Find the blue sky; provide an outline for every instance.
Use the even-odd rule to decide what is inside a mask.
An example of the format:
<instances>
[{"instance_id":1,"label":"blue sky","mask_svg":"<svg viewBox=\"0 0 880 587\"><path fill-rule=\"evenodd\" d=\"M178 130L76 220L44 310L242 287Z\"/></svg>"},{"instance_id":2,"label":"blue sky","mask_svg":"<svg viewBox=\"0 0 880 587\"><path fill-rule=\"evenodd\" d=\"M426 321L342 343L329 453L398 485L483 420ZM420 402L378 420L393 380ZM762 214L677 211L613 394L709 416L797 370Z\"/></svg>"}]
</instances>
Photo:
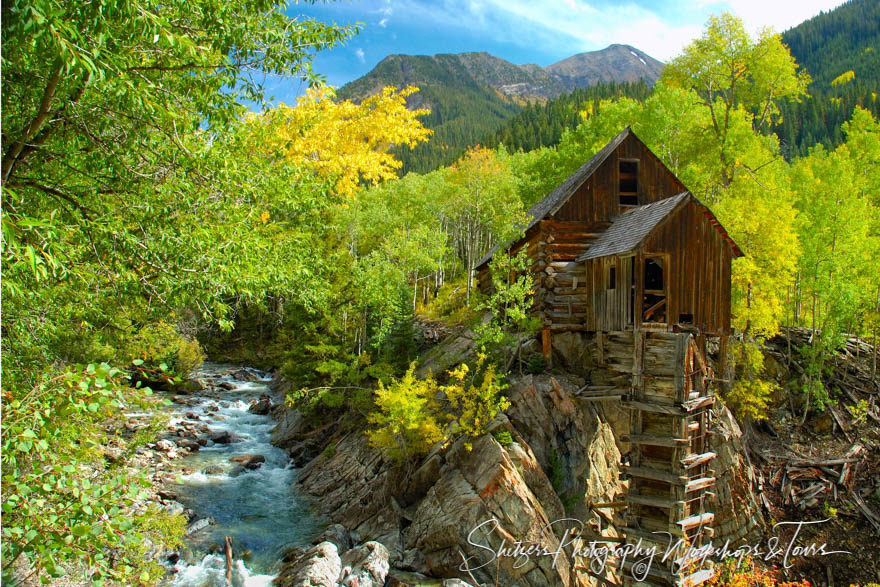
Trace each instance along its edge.
<instances>
[{"instance_id":1,"label":"blue sky","mask_svg":"<svg viewBox=\"0 0 880 587\"><path fill-rule=\"evenodd\" d=\"M340 86L365 74L387 55L396 53L428 55L469 51L485 51L517 64L534 63L544 66L580 52L602 49L612 43L630 44L662 61L672 58L687 44L700 35L708 16L726 11L732 12L742 18L749 30L755 32L766 26L781 32L819 13L841 4L842 0L622 0L344 0L339 2L291 3L287 10L288 15L341 24L362 23L361 32L342 46L319 53L315 60L315 70L326 76L329 85ZM278 81L271 90L279 100L291 103L302 89L296 82Z\"/></svg>"}]
</instances>

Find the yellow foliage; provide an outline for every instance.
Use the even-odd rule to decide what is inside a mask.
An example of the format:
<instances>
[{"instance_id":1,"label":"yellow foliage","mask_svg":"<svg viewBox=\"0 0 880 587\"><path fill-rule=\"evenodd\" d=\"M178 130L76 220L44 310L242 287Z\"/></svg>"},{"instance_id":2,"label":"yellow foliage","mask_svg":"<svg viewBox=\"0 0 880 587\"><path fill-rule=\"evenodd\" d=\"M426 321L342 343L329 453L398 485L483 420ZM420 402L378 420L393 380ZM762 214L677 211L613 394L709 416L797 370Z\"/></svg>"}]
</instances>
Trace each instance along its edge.
<instances>
[{"instance_id":1,"label":"yellow foliage","mask_svg":"<svg viewBox=\"0 0 880 587\"><path fill-rule=\"evenodd\" d=\"M394 379L387 387L380 382L375 392L376 411L367 416L372 427L366 432L371 446L387 453L399 464L426 453L438 442L445 441L444 446L455 436L460 435L475 438L486 434L488 425L499 412L510 406L509 401L501 395L506 387L493 364L486 365L487 356L480 352L473 371L465 364L449 372L450 384L439 387L432 375L420 380L414 376L415 362L401 379ZM438 392L445 394L451 409L445 413L437 400ZM470 442L464 445L471 451Z\"/></svg>"},{"instance_id":2,"label":"yellow foliage","mask_svg":"<svg viewBox=\"0 0 880 587\"><path fill-rule=\"evenodd\" d=\"M737 371L737 378L726 398L727 401L740 418L747 417L757 420L766 419L768 407L772 394L780 388L774 381L766 380L761 378L764 367L764 357L760 348L757 344L745 341L737 341L731 347L731 355L736 365Z\"/></svg>"},{"instance_id":3,"label":"yellow foliage","mask_svg":"<svg viewBox=\"0 0 880 587\"><path fill-rule=\"evenodd\" d=\"M379 93L357 104L347 101L336 102L334 90L326 87L312 88L293 107L282 104L275 108L262 113L249 115L247 121L251 129L250 138L254 149L289 163L312 169L317 174L334 182L336 193L345 196L352 194L362 180L373 184L396 177L396 171L402 164L387 151L394 146L405 145L411 148L426 140L432 131L423 127L417 118L429 112L425 109L407 110L405 98L419 90L410 86L399 91L393 87L386 87Z\"/></svg>"},{"instance_id":4,"label":"yellow foliage","mask_svg":"<svg viewBox=\"0 0 880 587\"><path fill-rule=\"evenodd\" d=\"M751 558L747 557L741 563L736 559L730 558L715 567L715 576L706 584L712 586L739 587L810 587L809 581L791 582L780 580L778 576L778 571L760 568L753 562Z\"/></svg>"},{"instance_id":5,"label":"yellow foliage","mask_svg":"<svg viewBox=\"0 0 880 587\"><path fill-rule=\"evenodd\" d=\"M500 394L508 387L500 380L494 364L485 365L487 354L480 352L473 374L468 381L470 370L466 363L454 370L449 372L450 384L442 388L453 409L458 412L456 431L473 438L486 434L486 428L499 412L509 407L510 402ZM467 442L466 446L470 451L471 445Z\"/></svg>"},{"instance_id":6,"label":"yellow foliage","mask_svg":"<svg viewBox=\"0 0 880 587\"><path fill-rule=\"evenodd\" d=\"M424 454L436 443L444 438L441 409L435 399L437 384L431 375L421 381L414 376L415 363L414 362L400 380L394 379L387 387L380 381L375 393L375 400L378 411L369 415L368 422L374 426L367 433L370 444L375 448L385 451L397 462L401 464L413 457Z\"/></svg>"},{"instance_id":7,"label":"yellow foliage","mask_svg":"<svg viewBox=\"0 0 880 587\"><path fill-rule=\"evenodd\" d=\"M844 85L855 79L855 74L853 70L850 70L843 73L834 79L831 83L832 86Z\"/></svg>"}]
</instances>

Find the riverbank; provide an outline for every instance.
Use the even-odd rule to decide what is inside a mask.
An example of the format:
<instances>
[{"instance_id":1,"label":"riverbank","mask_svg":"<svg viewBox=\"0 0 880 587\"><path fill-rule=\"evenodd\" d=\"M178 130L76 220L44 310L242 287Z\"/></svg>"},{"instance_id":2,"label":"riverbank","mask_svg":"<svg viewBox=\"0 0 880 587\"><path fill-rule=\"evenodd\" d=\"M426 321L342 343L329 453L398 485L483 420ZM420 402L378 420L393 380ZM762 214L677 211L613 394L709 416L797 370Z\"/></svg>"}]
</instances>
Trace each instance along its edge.
<instances>
[{"instance_id":1,"label":"riverbank","mask_svg":"<svg viewBox=\"0 0 880 587\"><path fill-rule=\"evenodd\" d=\"M160 438L138 449L137 459L150 473L154 486L153 500L169 512L187 517L187 528L183 546L175 551L159 555L169 573L164 584L181 586L227 585L226 537L231 537L232 557L230 572L232 585L269 585L279 569L286 550L293 546L308 546L325 525L311 513L310 502L297 494L295 488L297 474L287 453L271 444L271 430L276 426L271 414L280 405L281 396L272 388L269 374L251 368L206 363L193 373L194 392L185 394L159 393L168 403L154 417L167 418L167 424ZM129 414L134 428L152 417L147 414Z\"/></svg>"}]
</instances>

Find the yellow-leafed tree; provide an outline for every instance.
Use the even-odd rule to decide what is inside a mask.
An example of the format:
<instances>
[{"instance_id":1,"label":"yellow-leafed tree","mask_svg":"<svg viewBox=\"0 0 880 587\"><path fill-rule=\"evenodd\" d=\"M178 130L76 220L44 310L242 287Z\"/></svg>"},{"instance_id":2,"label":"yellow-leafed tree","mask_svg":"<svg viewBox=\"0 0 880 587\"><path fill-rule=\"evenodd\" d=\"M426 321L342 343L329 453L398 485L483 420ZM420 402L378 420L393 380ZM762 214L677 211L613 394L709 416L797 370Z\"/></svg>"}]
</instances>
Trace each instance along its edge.
<instances>
[{"instance_id":1,"label":"yellow-leafed tree","mask_svg":"<svg viewBox=\"0 0 880 587\"><path fill-rule=\"evenodd\" d=\"M432 131L423 127L417 117L429 113L426 109L407 110L406 97L418 91L416 87L407 87L399 91L393 87L386 87L379 93L357 104L347 101L336 102L334 90L325 86L308 90L295 107L283 104L259 114L250 115L248 121L252 130L250 137L253 148L281 161L311 169L318 175L333 180L337 195L347 196L353 193L362 181L375 184L383 180L394 178L401 165L388 151L393 146L406 145L412 148L418 143L426 140Z\"/></svg>"}]
</instances>

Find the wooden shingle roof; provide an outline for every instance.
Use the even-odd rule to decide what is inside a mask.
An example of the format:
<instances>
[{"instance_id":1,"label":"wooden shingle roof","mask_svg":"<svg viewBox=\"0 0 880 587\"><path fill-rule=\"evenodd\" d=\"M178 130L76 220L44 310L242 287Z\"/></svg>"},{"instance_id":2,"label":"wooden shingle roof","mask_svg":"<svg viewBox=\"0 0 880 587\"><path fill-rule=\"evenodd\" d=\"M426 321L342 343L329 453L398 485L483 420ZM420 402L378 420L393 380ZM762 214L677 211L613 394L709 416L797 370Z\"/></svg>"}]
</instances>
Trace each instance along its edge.
<instances>
[{"instance_id":1,"label":"wooden shingle roof","mask_svg":"<svg viewBox=\"0 0 880 587\"><path fill-rule=\"evenodd\" d=\"M620 145L632 132L630 127L626 127L588 161L573 173L550 193L531 207L527 213L528 222L523 228L524 232L528 231L549 215L555 214L577 190ZM476 265L477 269L489 261L501 245L495 245Z\"/></svg>"},{"instance_id":2,"label":"wooden shingle roof","mask_svg":"<svg viewBox=\"0 0 880 587\"><path fill-rule=\"evenodd\" d=\"M704 209L704 214L712 225L732 247L734 258L743 256L741 251L708 208L704 205L689 192L684 192L678 195L628 210L613 220L611 226L592 243L586 253L577 258L578 262L590 259L633 252L640 246L656 227L687 202L693 201Z\"/></svg>"}]
</instances>

